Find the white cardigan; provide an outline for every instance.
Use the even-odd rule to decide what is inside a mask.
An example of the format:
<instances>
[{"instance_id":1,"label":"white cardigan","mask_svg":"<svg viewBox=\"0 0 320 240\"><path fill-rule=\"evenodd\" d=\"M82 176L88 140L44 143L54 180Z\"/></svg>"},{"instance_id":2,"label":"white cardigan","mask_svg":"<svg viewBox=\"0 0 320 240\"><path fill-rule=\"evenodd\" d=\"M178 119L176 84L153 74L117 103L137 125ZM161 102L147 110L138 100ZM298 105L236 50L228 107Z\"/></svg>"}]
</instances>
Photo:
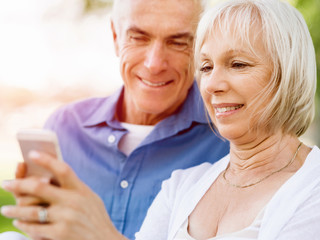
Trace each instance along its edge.
<instances>
[{"instance_id":1,"label":"white cardigan","mask_svg":"<svg viewBox=\"0 0 320 240\"><path fill-rule=\"evenodd\" d=\"M302 240L306 239L311 240L320 239L320 152L319 148L315 146L309 154L303 166L285 183L280 188L274 195L266 206L259 233L258 240ZM148 211L146 218L140 230L136 235L136 240L172 240L181 226L188 217L203 196L222 171L227 167L229 160L229 155L214 164L205 163L195 167L185 170L178 170L173 173L170 179L163 182L161 190ZM223 238L226 240L237 240L241 238Z\"/></svg>"}]
</instances>

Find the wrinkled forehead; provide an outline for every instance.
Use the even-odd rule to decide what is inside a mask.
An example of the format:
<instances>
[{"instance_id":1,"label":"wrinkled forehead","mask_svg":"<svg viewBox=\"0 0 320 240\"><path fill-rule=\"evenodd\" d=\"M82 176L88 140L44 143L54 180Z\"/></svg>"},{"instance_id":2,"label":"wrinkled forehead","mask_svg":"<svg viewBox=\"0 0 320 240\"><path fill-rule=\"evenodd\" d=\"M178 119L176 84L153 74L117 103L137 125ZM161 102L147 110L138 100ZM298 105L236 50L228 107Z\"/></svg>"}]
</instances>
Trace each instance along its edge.
<instances>
[{"instance_id":1,"label":"wrinkled forehead","mask_svg":"<svg viewBox=\"0 0 320 240\"><path fill-rule=\"evenodd\" d=\"M185 3L189 2L193 3L195 7L200 9L202 13L206 7L208 3L207 4L207 0L141 0L143 1L137 0L114 0L113 7L113 11L115 12L125 8L126 6L130 6L130 4L137 3L143 8L145 3L156 2L165 6L166 2L175 2L183 6Z\"/></svg>"},{"instance_id":2,"label":"wrinkled forehead","mask_svg":"<svg viewBox=\"0 0 320 240\"><path fill-rule=\"evenodd\" d=\"M203 8L202 8L201 0L137 0L115 0L112 13L112 17L114 22L116 22L119 27L124 23L126 23L129 21L133 21L138 18L146 21L145 24L154 25L161 24L162 22L170 24L180 24L185 21L189 21L189 25L193 25L194 28L196 28L198 22ZM154 22L155 19L158 22Z\"/></svg>"}]
</instances>

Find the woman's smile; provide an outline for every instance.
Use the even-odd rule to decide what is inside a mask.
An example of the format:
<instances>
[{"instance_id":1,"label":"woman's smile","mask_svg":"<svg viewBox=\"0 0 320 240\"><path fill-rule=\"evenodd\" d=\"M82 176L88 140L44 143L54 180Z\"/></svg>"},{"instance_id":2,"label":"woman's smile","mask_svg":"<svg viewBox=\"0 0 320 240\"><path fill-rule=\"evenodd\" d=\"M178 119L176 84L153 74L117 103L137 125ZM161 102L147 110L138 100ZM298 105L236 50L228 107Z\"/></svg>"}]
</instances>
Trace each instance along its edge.
<instances>
[{"instance_id":1,"label":"woman's smile","mask_svg":"<svg viewBox=\"0 0 320 240\"><path fill-rule=\"evenodd\" d=\"M240 109L245 105L243 104L225 103L221 104L213 104L213 106L215 110L215 115L218 119L219 118L227 117L236 113L240 111Z\"/></svg>"}]
</instances>

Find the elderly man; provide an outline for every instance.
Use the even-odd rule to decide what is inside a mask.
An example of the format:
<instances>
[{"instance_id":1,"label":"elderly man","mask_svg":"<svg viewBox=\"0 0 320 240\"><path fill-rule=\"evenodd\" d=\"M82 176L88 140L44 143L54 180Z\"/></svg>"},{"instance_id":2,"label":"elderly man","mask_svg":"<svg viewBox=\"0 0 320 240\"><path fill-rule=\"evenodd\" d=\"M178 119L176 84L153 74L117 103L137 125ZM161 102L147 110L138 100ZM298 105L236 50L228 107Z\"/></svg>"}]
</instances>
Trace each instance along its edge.
<instances>
[{"instance_id":1,"label":"elderly man","mask_svg":"<svg viewBox=\"0 0 320 240\"><path fill-rule=\"evenodd\" d=\"M64 160L68 163L82 181L87 185L101 198L113 224L119 232L129 238L134 238L134 233L139 230L148 208L161 187L161 182L170 177L172 170L188 168L206 161L213 162L219 159L228 152L229 146L212 132L205 116L204 109L193 75L193 40L199 17L203 9L203 0L115 0L111 24L116 54L120 59L120 71L125 86L108 98L95 98L71 104L59 110L51 116L46 124L46 128L53 130L58 134ZM20 221L18 227L33 236L39 236L51 239L81 239L77 236L87 236L82 239L99 239L98 235L88 234L87 227L76 228L82 224L69 225L64 219L69 210L63 211L52 203L45 213L48 221L46 230L40 230L43 226L37 222L32 224ZM98 219L96 211L92 209L86 219L88 225ZM104 227L102 222L101 228L94 224L92 226L103 235L101 239L109 239ZM68 231L77 231L76 235L65 234L57 225L71 226ZM83 201L83 208L93 209L94 201ZM64 183L60 188L54 187L58 194L63 191ZM78 212L82 212L79 206L70 204ZM64 194L67 203L73 197ZM87 192L82 193L77 196L85 198ZM39 193L45 186L38 187ZM53 215L57 215L56 224ZM51 203L51 196L46 200ZM38 206L34 211L41 211Z\"/></svg>"}]
</instances>

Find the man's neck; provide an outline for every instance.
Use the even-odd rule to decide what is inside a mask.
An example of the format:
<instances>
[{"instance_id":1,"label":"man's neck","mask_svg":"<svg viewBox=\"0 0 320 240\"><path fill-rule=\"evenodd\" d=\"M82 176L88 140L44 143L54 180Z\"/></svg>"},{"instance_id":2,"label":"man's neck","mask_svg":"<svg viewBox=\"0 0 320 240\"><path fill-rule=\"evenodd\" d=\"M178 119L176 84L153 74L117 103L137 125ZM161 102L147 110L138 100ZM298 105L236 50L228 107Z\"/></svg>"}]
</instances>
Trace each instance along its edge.
<instances>
[{"instance_id":1,"label":"man's neck","mask_svg":"<svg viewBox=\"0 0 320 240\"><path fill-rule=\"evenodd\" d=\"M170 107L162 112L158 113L152 113L144 111L140 109L136 106L134 104L131 100L126 102L124 98L124 94L122 94L117 105L116 115L116 119L121 122L139 125L155 125L161 121L175 113L181 106L183 103L185 99L182 101L180 105L176 105L174 108L170 108Z\"/></svg>"}]
</instances>

